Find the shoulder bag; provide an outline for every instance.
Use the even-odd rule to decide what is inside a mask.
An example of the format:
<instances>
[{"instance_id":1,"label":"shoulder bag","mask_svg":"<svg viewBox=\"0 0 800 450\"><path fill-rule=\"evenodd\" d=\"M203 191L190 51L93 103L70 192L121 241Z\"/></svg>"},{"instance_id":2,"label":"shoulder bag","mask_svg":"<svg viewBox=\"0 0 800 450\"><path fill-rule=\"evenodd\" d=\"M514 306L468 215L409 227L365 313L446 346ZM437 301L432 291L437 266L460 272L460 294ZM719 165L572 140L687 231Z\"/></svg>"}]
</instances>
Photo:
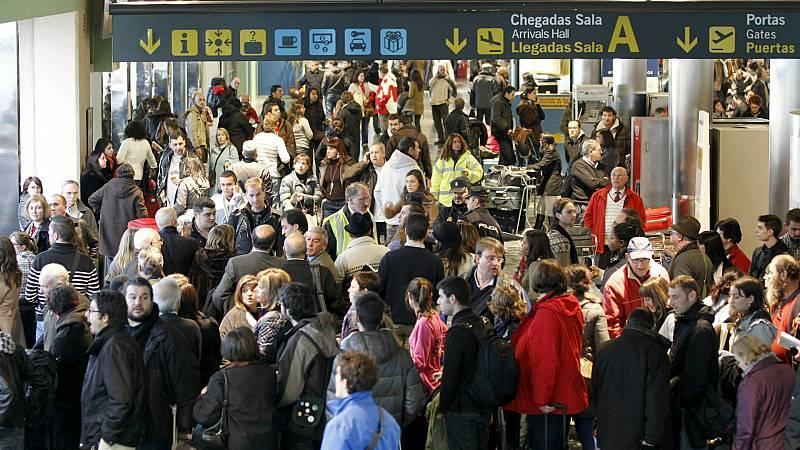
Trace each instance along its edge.
<instances>
[{"instance_id":1,"label":"shoulder bag","mask_svg":"<svg viewBox=\"0 0 800 450\"><path fill-rule=\"evenodd\" d=\"M366 450L374 450L377 446L380 440L382 434L383 414L383 409L379 406L377 407L379 414L379 420L378 427L376 431L373 435L372 439L369 445Z\"/></svg>"},{"instance_id":2,"label":"shoulder bag","mask_svg":"<svg viewBox=\"0 0 800 450\"><path fill-rule=\"evenodd\" d=\"M227 414L229 397L228 392L229 386L227 374L227 369L223 369L222 372L224 379L224 398L220 417L219 421L210 427L203 429L201 425L197 425L192 444L199 449L208 450L227 450L227 440L229 431L227 424Z\"/></svg>"}]
</instances>

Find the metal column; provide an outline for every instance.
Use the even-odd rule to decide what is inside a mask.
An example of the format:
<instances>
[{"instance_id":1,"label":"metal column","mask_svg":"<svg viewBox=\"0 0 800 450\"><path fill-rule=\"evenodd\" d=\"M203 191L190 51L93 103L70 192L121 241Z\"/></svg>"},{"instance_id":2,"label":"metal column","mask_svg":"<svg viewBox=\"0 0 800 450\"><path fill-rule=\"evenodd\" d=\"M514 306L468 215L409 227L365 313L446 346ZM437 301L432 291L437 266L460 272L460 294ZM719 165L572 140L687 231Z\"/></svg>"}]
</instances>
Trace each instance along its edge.
<instances>
[{"instance_id":1,"label":"metal column","mask_svg":"<svg viewBox=\"0 0 800 450\"><path fill-rule=\"evenodd\" d=\"M0 171L3 175L0 179L0 190L7 193L0 197L0 234L7 235L19 228L16 211L19 199L17 194L20 190L19 145L18 78L18 38L16 21L0 24L0 58L3 62L5 69L0 70L0 84L6 88L0 90L0 112L5 126L0 127Z\"/></svg>"},{"instance_id":2,"label":"metal column","mask_svg":"<svg viewBox=\"0 0 800 450\"><path fill-rule=\"evenodd\" d=\"M601 60L597 59L573 59L572 62L571 72L572 78L572 86L587 84L599 84L602 82L601 71Z\"/></svg>"},{"instance_id":3,"label":"metal column","mask_svg":"<svg viewBox=\"0 0 800 450\"><path fill-rule=\"evenodd\" d=\"M696 215L694 209L697 192L697 172L698 168L697 153L698 127L698 114L700 110L710 111L713 98L713 64L711 60L670 59L669 103L670 139L670 152L672 159L673 181L672 212L675 220L683 214Z\"/></svg>"},{"instance_id":4,"label":"metal column","mask_svg":"<svg viewBox=\"0 0 800 450\"><path fill-rule=\"evenodd\" d=\"M620 117L624 118L626 126L630 124L630 118L634 115L644 115L643 107L636 94L644 94L646 91L646 60L642 59L613 59L613 83L614 107Z\"/></svg>"},{"instance_id":5,"label":"metal column","mask_svg":"<svg viewBox=\"0 0 800 450\"><path fill-rule=\"evenodd\" d=\"M790 194L787 188L792 174L800 174L800 164L789 164L792 153L790 149L790 130L790 111L800 109L800 91L797 87L800 76L800 59L772 59L771 64L771 73L777 75L770 78L769 131L769 188L770 192L769 207L769 212L782 217L789 208L790 200Z\"/></svg>"}]
</instances>

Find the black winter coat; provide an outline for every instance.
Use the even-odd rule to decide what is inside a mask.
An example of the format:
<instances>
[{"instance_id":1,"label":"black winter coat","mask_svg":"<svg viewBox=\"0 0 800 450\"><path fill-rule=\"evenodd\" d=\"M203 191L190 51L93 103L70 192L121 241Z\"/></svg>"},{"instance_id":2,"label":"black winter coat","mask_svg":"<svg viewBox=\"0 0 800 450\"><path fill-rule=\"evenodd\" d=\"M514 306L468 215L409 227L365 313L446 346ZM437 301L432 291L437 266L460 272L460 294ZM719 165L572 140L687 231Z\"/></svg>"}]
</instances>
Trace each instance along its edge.
<instances>
[{"instance_id":1,"label":"black winter coat","mask_svg":"<svg viewBox=\"0 0 800 450\"><path fill-rule=\"evenodd\" d=\"M175 273L187 275L192 267L196 252L200 247L199 242L194 239L181 236L175 227L170 226L160 230L159 233L162 239L163 269L164 275L169 275Z\"/></svg>"},{"instance_id":2,"label":"black winter coat","mask_svg":"<svg viewBox=\"0 0 800 450\"><path fill-rule=\"evenodd\" d=\"M599 444L601 448L618 449L637 449L643 440L656 445L661 449L670 448L669 419L669 361L666 351L670 344L668 340L651 330L629 326L624 328L619 338L608 343L595 357L592 374L592 383L597 412Z\"/></svg>"},{"instance_id":3,"label":"black winter coat","mask_svg":"<svg viewBox=\"0 0 800 450\"><path fill-rule=\"evenodd\" d=\"M83 203L88 205L88 200L91 195L105 185L109 180L102 174L96 172L92 167L88 167L81 175L80 180L80 198Z\"/></svg>"},{"instance_id":4,"label":"black winter coat","mask_svg":"<svg viewBox=\"0 0 800 450\"><path fill-rule=\"evenodd\" d=\"M350 157L357 160L360 152L360 130L362 115L361 108L357 102L351 102L342 107L337 116L343 121L343 129L342 133L350 138L354 145L349 149L351 152Z\"/></svg>"},{"instance_id":5,"label":"black winter coat","mask_svg":"<svg viewBox=\"0 0 800 450\"><path fill-rule=\"evenodd\" d=\"M237 254L234 252L229 252L225 250L215 250L202 248L196 251L194 261L188 275L192 284L196 289L198 294L199 308L204 308L209 292L218 285L224 273L228 260Z\"/></svg>"},{"instance_id":6,"label":"black winter coat","mask_svg":"<svg viewBox=\"0 0 800 450\"><path fill-rule=\"evenodd\" d=\"M107 442L134 447L138 445L144 435L146 425L145 410L145 374L141 350L134 339L122 327L114 328L109 326L100 332L88 350L90 356L82 386L81 407L83 423L81 437L82 449L98 445L101 438Z\"/></svg>"},{"instance_id":7,"label":"black winter coat","mask_svg":"<svg viewBox=\"0 0 800 450\"><path fill-rule=\"evenodd\" d=\"M82 384L90 356L87 352L91 345L93 340L83 317L86 311L86 306L76 306L75 308L62 314L56 321L56 334L53 340L50 350L58 359L58 385L55 400L55 407L73 410L79 415Z\"/></svg>"},{"instance_id":8,"label":"black winter coat","mask_svg":"<svg viewBox=\"0 0 800 450\"><path fill-rule=\"evenodd\" d=\"M514 124L511 107L511 103L504 97L502 93L499 93L493 97L491 103L491 130L493 135L504 139L508 139L507 132L512 129Z\"/></svg>"},{"instance_id":9,"label":"black winter coat","mask_svg":"<svg viewBox=\"0 0 800 450\"><path fill-rule=\"evenodd\" d=\"M556 196L560 195L562 185L561 168L561 160L556 150L555 146L544 146L540 160L536 163L529 166L529 168L541 171L542 178L537 190L537 195Z\"/></svg>"},{"instance_id":10,"label":"black winter coat","mask_svg":"<svg viewBox=\"0 0 800 450\"><path fill-rule=\"evenodd\" d=\"M245 366L225 368L218 371L209 380L207 392L198 399L194 407L194 420L205 426L212 426L221 418L222 405L225 397L224 390L224 373L228 378L228 437L227 448L239 450L269 450L277 448L275 440L275 429L273 419L277 403L277 376L273 366L262 364L250 364Z\"/></svg>"},{"instance_id":11,"label":"black winter coat","mask_svg":"<svg viewBox=\"0 0 800 450\"><path fill-rule=\"evenodd\" d=\"M693 447L699 448L705 445L704 428L705 424L700 421L695 413L708 386L716 386L719 375L717 336L713 327L714 311L698 300L685 314L677 315L673 337L673 342L670 352L670 378L680 377L680 381L676 384L677 391L673 398L679 403L672 406L674 418L677 410L685 410L686 432Z\"/></svg>"},{"instance_id":12,"label":"black winter coat","mask_svg":"<svg viewBox=\"0 0 800 450\"><path fill-rule=\"evenodd\" d=\"M239 151L240 155L243 149L243 143L247 140L252 139L254 130L253 126L245 118L241 111L241 102L237 99L231 99L221 107L223 113L220 115L218 127L226 129L230 136L230 140L235 147Z\"/></svg>"},{"instance_id":13,"label":"black winter coat","mask_svg":"<svg viewBox=\"0 0 800 450\"><path fill-rule=\"evenodd\" d=\"M180 431L188 431L193 427L191 414L194 402L200 390L198 364L187 342L180 332L160 318L157 305L153 303L151 316L136 327L128 327L128 331L136 340L142 350L147 383L147 429L145 440L156 440L171 439L173 431L171 404L177 404L177 424Z\"/></svg>"}]
</instances>

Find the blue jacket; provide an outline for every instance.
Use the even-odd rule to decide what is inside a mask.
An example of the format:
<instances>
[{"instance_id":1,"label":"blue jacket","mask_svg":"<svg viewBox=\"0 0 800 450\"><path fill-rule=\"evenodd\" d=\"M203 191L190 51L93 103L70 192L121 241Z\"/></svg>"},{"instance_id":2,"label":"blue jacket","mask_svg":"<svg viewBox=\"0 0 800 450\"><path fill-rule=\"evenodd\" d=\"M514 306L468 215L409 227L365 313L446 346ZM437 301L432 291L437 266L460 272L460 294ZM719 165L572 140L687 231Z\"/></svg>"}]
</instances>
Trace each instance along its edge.
<instances>
[{"instance_id":1,"label":"blue jacket","mask_svg":"<svg viewBox=\"0 0 800 450\"><path fill-rule=\"evenodd\" d=\"M335 416L326 425L320 450L338 450L355 449L362 450L368 447L379 425L378 407L374 401L370 391L363 391L352 394L345 398L332 400L328 402L327 406L330 413ZM387 411L383 410L382 430L379 442L374 450L397 450L400 445L400 428L396 420Z\"/></svg>"}]
</instances>

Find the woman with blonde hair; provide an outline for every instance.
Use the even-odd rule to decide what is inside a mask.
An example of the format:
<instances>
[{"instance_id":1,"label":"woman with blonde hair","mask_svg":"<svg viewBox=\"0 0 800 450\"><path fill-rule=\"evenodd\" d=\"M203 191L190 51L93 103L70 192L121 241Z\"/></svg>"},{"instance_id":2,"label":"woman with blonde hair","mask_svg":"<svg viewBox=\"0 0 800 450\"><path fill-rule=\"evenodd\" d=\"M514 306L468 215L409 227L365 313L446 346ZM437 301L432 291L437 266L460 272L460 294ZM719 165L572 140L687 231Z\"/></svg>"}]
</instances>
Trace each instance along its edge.
<instances>
[{"instance_id":1,"label":"woman with blonde hair","mask_svg":"<svg viewBox=\"0 0 800 450\"><path fill-rule=\"evenodd\" d=\"M197 199L208 196L210 186L203 163L198 157L190 155L185 158L184 167L184 172L185 176L179 182L176 193L176 197L173 204L177 215L183 214L187 209L191 209Z\"/></svg>"},{"instance_id":2,"label":"woman with blonde hair","mask_svg":"<svg viewBox=\"0 0 800 450\"><path fill-rule=\"evenodd\" d=\"M126 269L131 261L135 259L136 255L136 250L134 244L134 237L138 229L134 228L127 228L122 235L117 252L113 259L105 276L104 281L106 285L110 284L112 279L120 275L124 274Z\"/></svg>"},{"instance_id":3,"label":"woman with blonde hair","mask_svg":"<svg viewBox=\"0 0 800 450\"><path fill-rule=\"evenodd\" d=\"M22 278L22 274L17 263L16 253L14 246L9 238L5 236L0 236L0 330L11 336L17 345L26 346L25 335L19 312L19 301Z\"/></svg>"},{"instance_id":4,"label":"woman with blonde hair","mask_svg":"<svg viewBox=\"0 0 800 450\"><path fill-rule=\"evenodd\" d=\"M256 316L258 304L256 294L256 288L258 284L257 278L252 275L246 275L241 277L237 285L234 296L234 305L224 317L220 325L220 336L224 338L225 334L229 331L241 327L245 327L252 330L257 322Z\"/></svg>"},{"instance_id":5,"label":"woman with blonde hair","mask_svg":"<svg viewBox=\"0 0 800 450\"><path fill-rule=\"evenodd\" d=\"M291 277L286 271L276 268L270 268L260 271L257 276L256 297L263 313L255 325L254 331L262 361L273 364L277 361L277 353L281 335L286 332L291 325L289 321L281 314L280 305L278 301L278 292L281 287L291 282Z\"/></svg>"},{"instance_id":6,"label":"woman with blonde hair","mask_svg":"<svg viewBox=\"0 0 800 450\"><path fill-rule=\"evenodd\" d=\"M207 164L207 177L210 187L208 192L215 192L220 175L232 165L240 160L239 155L239 150L232 144L228 130L224 128L217 128L216 138L211 146Z\"/></svg>"},{"instance_id":7,"label":"woman with blonde hair","mask_svg":"<svg viewBox=\"0 0 800 450\"><path fill-rule=\"evenodd\" d=\"M414 327L409 337L408 343L414 365L417 369L424 384L429 392L433 392L441 385L442 359L444 348L444 338L447 328L437 311L433 297L434 287L430 281L420 276L411 280L406 290L406 302L409 309L415 313L417 319Z\"/></svg>"},{"instance_id":8,"label":"woman with blonde hair","mask_svg":"<svg viewBox=\"0 0 800 450\"><path fill-rule=\"evenodd\" d=\"M747 335L735 340L732 347L734 356L743 373L737 390L736 405L736 433L731 449L784 449L784 435L790 410L790 402L795 384L795 375L791 366L780 362L770 350L770 346L754 335Z\"/></svg>"},{"instance_id":9,"label":"woman with blonde hair","mask_svg":"<svg viewBox=\"0 0 800 450\"><path fill-rule=\"evenodd\" d=\"M24 230L35 242L39 253L46 251L50 248L49 233L49 229L51 213L50 207L45 197L39 194L33 194L28 199L24 208L27 217L30 221Z\"/></svg>"}]
</instances>

